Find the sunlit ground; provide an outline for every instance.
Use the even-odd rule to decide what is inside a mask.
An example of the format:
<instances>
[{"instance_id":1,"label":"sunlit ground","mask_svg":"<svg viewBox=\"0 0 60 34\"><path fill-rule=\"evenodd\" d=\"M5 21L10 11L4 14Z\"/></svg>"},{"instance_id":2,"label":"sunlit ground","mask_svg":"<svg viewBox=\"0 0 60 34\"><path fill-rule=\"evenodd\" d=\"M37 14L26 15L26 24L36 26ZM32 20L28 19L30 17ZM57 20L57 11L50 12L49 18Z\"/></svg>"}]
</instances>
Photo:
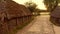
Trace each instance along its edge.
<instances>
[{"instance_id":1,"label":"sunlit ground","mask_svg":"<svg viewBox=\"0 0 60 34\"><path fill-rule=\"evenodd\" d=\"M57 5L60 6L60 3Z\"/></svg>"},{"instance_id":2,"label":"sunlit ground","mask_svg":"<svg viewBox=\"0 0 60 34\"><path fill-rule=\"evenodd\" d=\"M41 12L40 14L45 15L43 14L48 15L51 13L49 12Z\"/></svg>"},{"instance_id":3,"label":"sunlit ground","mask_svg":"<svg viewBox=\"0 0 60 34\"><path fill-rule=\"evenodd\" d=\"M31 1L35 3L39 6L36 7L42 10L47 10L43 2L43 0L33 0ZM25 5L23 4L32 0L12 0L19 4L22 4Z\"/></svg>"}]
</instances>

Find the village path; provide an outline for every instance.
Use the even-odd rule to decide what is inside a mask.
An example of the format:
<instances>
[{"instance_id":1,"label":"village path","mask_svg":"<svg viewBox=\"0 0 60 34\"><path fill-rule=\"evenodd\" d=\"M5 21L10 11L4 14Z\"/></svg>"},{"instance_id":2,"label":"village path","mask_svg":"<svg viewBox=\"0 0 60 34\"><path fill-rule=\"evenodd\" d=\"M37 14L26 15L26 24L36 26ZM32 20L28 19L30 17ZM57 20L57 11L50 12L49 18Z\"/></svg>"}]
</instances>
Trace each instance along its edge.
<instances>
[{"instance_id":1,"label":"village path","mask_svg":"<svg viewBox=\"0 0 60 34\"><path fill-rule=\"evenodd\" d=\"M21 30L18 31L17 34L60 34L60 27L54 25L49 21L49 17L51 16L48 15L42 15L35 17L35 19L28 25Z\"/></svg>"}]
</instances>

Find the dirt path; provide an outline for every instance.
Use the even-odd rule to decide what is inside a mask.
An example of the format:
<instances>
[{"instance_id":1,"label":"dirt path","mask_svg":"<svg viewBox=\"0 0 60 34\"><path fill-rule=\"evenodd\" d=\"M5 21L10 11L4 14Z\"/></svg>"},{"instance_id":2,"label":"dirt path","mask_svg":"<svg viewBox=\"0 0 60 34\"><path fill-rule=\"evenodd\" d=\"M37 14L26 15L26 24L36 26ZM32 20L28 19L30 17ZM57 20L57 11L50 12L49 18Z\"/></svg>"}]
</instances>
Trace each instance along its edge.
<instances>
[{"instance_id":1,"label":"dirt path","mask_svg":"<svg viewBox=\"0 0 60 34\"><path fill-rule=\"evenodd\" d=\"M18 31L17 34L54 34L57 33L55 34L60 33L56 31L59 31L59 27L55 26L52 25L49 20L49 15L40 15L42 16L38 16L34 19L36 20L31 21L33 22L31 23L27 26L21 30Z\"/></svg>"}]
</instances>

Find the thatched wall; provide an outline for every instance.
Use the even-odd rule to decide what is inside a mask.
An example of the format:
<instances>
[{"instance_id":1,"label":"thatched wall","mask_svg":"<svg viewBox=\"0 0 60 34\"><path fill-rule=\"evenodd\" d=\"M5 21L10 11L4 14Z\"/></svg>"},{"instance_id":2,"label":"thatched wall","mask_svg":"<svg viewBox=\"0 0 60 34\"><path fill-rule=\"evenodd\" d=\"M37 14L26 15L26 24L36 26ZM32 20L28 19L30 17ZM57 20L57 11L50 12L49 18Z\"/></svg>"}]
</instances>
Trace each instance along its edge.
<instances>
[{"instance_id":1,"label":"thatched wall","mask_svg":"<svg viewBox=\"0 0 60 34\"><path fill-rule=\"evenodd\" d=\"M28 10L25 6L15 3L14 1L8 0L4 0L6 1L1 1L0 4L0 34L15 34L16 31L24 26L29 23L29 20L30 22L33 18L32 19L32 14L29 10L29 8Z\"/></svg>"}]
</instances>

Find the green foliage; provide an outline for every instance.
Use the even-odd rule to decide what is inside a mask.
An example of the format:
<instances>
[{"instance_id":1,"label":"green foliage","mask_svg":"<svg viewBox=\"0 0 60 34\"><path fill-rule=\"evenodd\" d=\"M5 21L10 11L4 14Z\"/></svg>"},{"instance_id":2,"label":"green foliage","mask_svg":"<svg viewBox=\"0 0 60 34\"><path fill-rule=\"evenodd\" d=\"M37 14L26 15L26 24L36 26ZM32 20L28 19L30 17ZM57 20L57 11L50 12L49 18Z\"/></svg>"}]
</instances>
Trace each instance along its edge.
<instances>
[{"instance_id":1,"label":"green foliage","mask_svg":"<svg viewBox=\"0 0 60 34\"><path fill-rule=\"evenodd\" d=\"M32 15L36 15L40 14L40 9L36 8L37 6L35 3L31 2L26 2L25 4L27 7L31 12L32 13L34 14Z\"/></svg>"},{"instance_id":2,"label":"green foliage","mask_svg":"<svg viewBox=\"0 0 60 34\"><path fill-rule=\"evenodd\" d=\"M35 10L37 5L35 3L31 2L26 2L25 4L31 12L35 12L33 11Z\"/></svg>"},{"instance_id":3,"label":"green foliage","mask_svg":"<svg viewBox=\"0 0 60 34\"><path fill-rule=\"evenodd\" d=\"M57 1L60 3L60 0Z\"/></svg>"},{"instance_id":4,"label":"green foliage","mask_svg":"<svg viewBox=\"0 0 60 34\"><path fill-rule=\"evenodd\" d=\"M58 1L57 3L58 0L44 0L44 4L45 4L48 10L48 11L52 11L57 5Z\"/></svg>"}]
</instances>

